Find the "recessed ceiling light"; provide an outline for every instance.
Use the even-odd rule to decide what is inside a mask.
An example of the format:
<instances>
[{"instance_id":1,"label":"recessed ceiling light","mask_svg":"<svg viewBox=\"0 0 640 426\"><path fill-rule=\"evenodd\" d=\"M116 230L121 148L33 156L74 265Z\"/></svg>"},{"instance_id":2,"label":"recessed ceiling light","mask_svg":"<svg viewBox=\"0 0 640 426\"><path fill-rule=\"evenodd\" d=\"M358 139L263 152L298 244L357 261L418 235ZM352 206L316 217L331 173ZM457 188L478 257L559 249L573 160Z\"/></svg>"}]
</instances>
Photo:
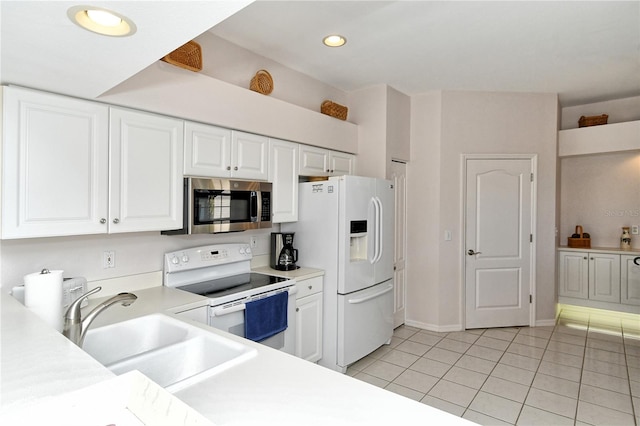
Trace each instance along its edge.
<instances>
[{"instance_id":1,"label":"recessed ceiling light","mask_svg":"<svg viewBox=\"0 0 640 426\"><path fill-rule=\"evenodd\" d=\"M323 42L326 46L333 47L338 47L343 46L346 42L346 38L340 35L330 35L323 38Z\"/></svg>"},{"instance_id":2,"label":"recessed ceiling light","mask_svg":"<svg viewBox=\"0 0 640 426\"><path fill-rule=\"evenodd\" d=\"M128 18L116 12L103 8L91 6L75 6L68 9L67 14L70 20L81 27L85 29L99 34L118 37L133 35L137 29L134 23Z\"/></svg>"}]
</instances>

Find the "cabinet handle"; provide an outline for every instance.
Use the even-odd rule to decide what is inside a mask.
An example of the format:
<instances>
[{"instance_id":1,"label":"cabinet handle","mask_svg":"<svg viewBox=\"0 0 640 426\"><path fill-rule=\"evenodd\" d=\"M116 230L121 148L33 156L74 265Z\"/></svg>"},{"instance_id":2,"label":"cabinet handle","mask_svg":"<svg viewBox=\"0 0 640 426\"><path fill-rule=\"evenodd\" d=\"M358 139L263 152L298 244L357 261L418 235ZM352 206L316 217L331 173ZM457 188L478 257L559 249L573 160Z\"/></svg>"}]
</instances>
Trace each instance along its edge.
<instances>
[{"instance_id":1,"label":"cabinet handle","mask_svg":"<svg viewBox=\"0 0 640 426\"><path fill-rule=\"evenodd\" d=\"M118 218L114 218L113 221L114 224L118 224L119 223L119 219Z\"/></svg>"},{"instance_id":2,"label":"cabinet handle","mask_svg":"<svg viewBox=\"0 0 640 426\"><path fill-rule=\"evenodd\" d=\"M104 224L108 221L104 218L101 218L100 221L101 224Z\"/></svg>"}]
</instances>

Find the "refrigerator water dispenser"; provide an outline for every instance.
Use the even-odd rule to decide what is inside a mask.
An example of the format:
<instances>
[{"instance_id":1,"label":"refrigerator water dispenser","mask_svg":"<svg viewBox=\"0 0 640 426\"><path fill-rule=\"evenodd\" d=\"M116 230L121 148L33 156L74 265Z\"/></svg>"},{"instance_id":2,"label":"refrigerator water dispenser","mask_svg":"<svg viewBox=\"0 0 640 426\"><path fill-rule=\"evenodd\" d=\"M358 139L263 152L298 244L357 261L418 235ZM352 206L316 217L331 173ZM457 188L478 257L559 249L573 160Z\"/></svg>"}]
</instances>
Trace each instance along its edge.
<instances>
[{"instance_id":1,"label":"refrigerator water dispenser","mask_svg":"<svg viewBox=\"0 0 640 426\"><path fill-rule=\"evenodd\" d=\"M350 261L360 261L367 260L367 250L368 246L367 235L367 220L350 221Z\"/></svg>"}]
</instances>

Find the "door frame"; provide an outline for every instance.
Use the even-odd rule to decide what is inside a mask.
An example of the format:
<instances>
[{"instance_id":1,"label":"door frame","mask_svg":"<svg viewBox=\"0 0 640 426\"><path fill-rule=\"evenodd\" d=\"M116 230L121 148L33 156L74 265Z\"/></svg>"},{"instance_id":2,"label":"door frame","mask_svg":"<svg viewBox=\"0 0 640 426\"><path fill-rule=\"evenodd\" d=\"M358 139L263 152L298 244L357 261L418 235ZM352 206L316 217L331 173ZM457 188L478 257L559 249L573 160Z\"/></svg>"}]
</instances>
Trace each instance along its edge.
<instances>
[{"instance_id":1,"label":"door frame","mask_svg":"<svg viewBox=\"0 0 640 426\"><path fill-rule=\"evenodd\" d=\"M467 163L470 160L529 160L531 165L531 171L533 178L531 192L531 233L533 237L531 244L530 257L530 279L529 294L532 296L529 308L529 326L532 327L536 325L536 305L537 301L536 292L536 268L537 262L536 258L537 236L537 172L538 168L537 164L538 154L461 154L461 179L460 204L461 212L460 216L461 220L460 227L461 231L460 240L460 262L461 278L459 292L460 290L460 323L464 331L466 327L466 229Z\"/></svg>"}]
</instances>

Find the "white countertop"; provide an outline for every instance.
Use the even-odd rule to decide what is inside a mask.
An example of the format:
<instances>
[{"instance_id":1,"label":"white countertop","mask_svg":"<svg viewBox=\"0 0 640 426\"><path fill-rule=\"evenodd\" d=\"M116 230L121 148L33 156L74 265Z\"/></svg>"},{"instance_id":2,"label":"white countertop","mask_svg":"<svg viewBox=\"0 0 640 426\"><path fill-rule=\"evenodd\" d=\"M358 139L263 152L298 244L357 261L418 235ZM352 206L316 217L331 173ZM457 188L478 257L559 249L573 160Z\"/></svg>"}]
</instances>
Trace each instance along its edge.
<instances>
[{"instance_id":1,"label":"white countertop","mask_svg":"<svg viewBox=\"0 0 640 426\"><path fill-rule=\"evenodd\" d=\"M217 425L276 424L280 425L412 423L437 424L472 424L461 418L262 345L200 324L199 327L256 348L258 356L173 395ZM2 313L0 407L2 411L24 409L57 395L78 390L114 378L113 374L38 318L10 296L2 293L0 299ZM135 292L139 299L129 307L114 306L102 314L104 323L125 319L154 312L174 310L181 304L196 307L204 298L173 289L155 287Z\"/></svg>"},{"instance_id":2,"label":"white countertop","mask_svg":"<svg viewBox=\"0 0 640 426\"><path fill-rule=\"evenodd\" d=\"M252 268L253 273L254 272L276 276L285 278L290 279L295 279L299 281L316 277L324 275L324 271L319 269L308 268L302 267L298 269L287 271L278 270L274 269L269 266L258 267Z\"/></svg>"},{"instance_id":3,"label":"white countertop","mask_svg":"<svg viewBox=\"0 0 640 426\"><path fill-rule=\"evenodd\" d=\"M602 247L580 248L574 248L566 246L559 246L556 250L563 251L568 251L583 252L587 251L592 252L605 253L636 256L640 255L640 248L634 247L630 250L623 250L619 248L611 247Z\"/></svg>"}]
</instances>

